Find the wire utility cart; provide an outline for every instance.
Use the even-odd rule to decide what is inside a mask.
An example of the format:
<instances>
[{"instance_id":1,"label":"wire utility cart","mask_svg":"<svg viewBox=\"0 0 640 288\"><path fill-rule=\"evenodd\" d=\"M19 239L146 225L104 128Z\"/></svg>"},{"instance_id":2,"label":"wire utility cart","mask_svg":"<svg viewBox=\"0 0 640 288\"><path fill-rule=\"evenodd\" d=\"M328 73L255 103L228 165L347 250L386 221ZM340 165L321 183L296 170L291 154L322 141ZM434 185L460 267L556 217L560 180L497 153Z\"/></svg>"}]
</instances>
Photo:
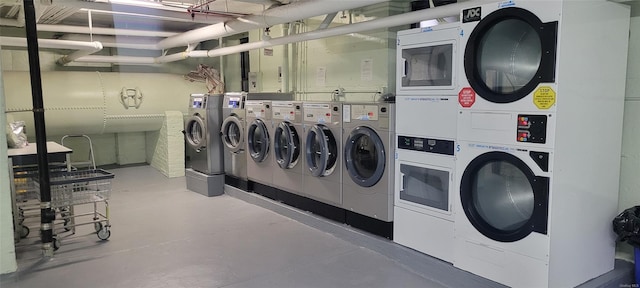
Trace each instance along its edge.
<instances>
[{"instance_id":1,"label":"wire utility cart","mask_svg":"<svg viewBox=\"0 0 640 288\"><path fill-rule=\"evenodd\" d=\"M115 175L101 169L94 169L90 170L82 170L52 173L50 176L51 196L51 204L52 208L61 211L61 218L68 224L64 226L67 229L72 229L75 233L75 227L83 225L91 225L93 224L98 238L102 240L107 240L111 234L110 229L108 200L110 197L112 180ZM74 211L77 205L93 205L93 212L76 214ZM60 240L55 236L54 243L54 249L60 248ZM39 184L36 178L36 188L39 188ZM103 206L104 210L98 210L99 206ZM84 219L89 218L90 220L81 221L80 218ZM105 205L98 205L102 202Z\"/></svg>"}]
</instances>

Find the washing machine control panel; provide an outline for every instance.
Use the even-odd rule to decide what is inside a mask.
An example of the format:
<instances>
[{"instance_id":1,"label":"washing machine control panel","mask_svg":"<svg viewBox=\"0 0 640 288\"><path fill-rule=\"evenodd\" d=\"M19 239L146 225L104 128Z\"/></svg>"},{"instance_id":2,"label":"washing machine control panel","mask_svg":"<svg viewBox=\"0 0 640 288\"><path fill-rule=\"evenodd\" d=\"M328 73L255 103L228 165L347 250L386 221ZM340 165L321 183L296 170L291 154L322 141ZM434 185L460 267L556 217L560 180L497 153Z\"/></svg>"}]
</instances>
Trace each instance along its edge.
<instances>
[{"instance_id":1,"label":"washing machine control panel","mask_svg":"<svg viewBox=\"0 0 640 288\"><path fill-rule=\"evenodd\" d=\"M536 143L542 144L546 143L547 119L547 115L529 115L519 114L517 118L517 142Z\"/></svg>"},{"instance_id":2,"label":"washing machine control panel","mask_svg":"<svg viewBox=\"0 0 640 288\"><path fill-rule=\"evenodd\" d=\"M192 96L191 99L191 108L202 109L206 108L206 97L204 96Z\"/></svg>"},{"instance_id":3,"label":"washing machine control panel","mask_svg":"<svg viewBox=\"0 0 640 288\"><path fill-rule=\"evenodd\" d=\"M454 155L454 141L437 139L416 137L404 136L399 135L398 138L398 148L401 149L411 150L432 153L447 155Z\"/></svg>"},{"instance_id":4,"label":"washing machine control panel","mask_svg":"<svg viewBox=\"0 0 640 288\"><path fill-rule=\"evenodd\" d=\"M278 120L295 121L300 121L301 115L301 109L300 104L295 103L291 102L285 102L273 101L272 104L272 119Z\"/></svg>"}]
</instances>

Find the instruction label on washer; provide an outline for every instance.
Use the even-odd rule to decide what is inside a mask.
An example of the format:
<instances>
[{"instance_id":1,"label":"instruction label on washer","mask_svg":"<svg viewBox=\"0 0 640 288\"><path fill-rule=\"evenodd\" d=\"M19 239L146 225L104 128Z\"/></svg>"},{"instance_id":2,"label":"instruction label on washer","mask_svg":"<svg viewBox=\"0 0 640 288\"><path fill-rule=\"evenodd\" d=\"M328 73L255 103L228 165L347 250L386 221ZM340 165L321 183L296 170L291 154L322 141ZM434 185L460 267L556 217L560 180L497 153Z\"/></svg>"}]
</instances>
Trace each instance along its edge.
<instances>
[{"instance_id":1,"label":"instruction label on washer","mask_svg":"<svg viewBox=\"0 0 640 288\"><path fill-rule=\"evenodd\" d=\"M309 122L314 122L323 123L331 121L331 108L329 104L309 103L305 103L303 107L304 109L304 121Z\"/></svg>"},{"instance_id":2,"label":"instruction label on washer","mask_svg":"<svg viewBox=\"0 0 640 288\"><path fill-rule=\"evenodd\" d=\"M272 119L278 120L282 120L295 121L295 110L294 106L292 102L272 102Z\"/></svg>"},{"instance_id":3,"label":"instruction label on washer","mask_svg":"<svg viewBox=\"0 0 640 288\"><path fill-rule=\"evenodd\" d=\"M374 121L378 120L378 106L376 105L352 105L351 114L351 119L358 120L370 120Z\"/></svg>"},{"instance_id":4,"label":"instruction label on washer","mask_svg":"<svg viewBox=\"0 0 640 288\"><path fill-rule=\"evenodd\" d=\"M554 90L549 86L541 86L536 89L533 95L533 102L537 108L545 110L551 108L555 104L556 100L556 94Z\"/></svg>"}]
</instances>

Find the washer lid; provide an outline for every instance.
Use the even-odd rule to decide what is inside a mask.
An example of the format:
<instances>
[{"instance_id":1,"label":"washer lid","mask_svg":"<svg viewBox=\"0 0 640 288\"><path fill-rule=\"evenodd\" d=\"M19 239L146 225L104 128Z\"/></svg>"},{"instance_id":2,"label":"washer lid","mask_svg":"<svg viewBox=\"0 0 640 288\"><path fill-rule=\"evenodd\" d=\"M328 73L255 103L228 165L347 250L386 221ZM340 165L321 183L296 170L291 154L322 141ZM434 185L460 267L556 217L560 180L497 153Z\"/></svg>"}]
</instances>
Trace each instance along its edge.
<instances>
[{"instance_id":1,"label":"washer lid","mask_svg":"<svg viewBox=\"0 0 640 288\"><path fill-rule=\"evenodd\" d=\"M344 152L347 171L351 179L360 186L365 187L370 187L376 184L383 176L385 169L386 160L383 142L377 133L369 127L359 126L352 130L346 142Z\"/></svg>"},{"instance_id":2,"label":"washer lid","mask_svg":"<svg viewBox=\"0 0 640 288\"><path fill-rule=\"evenodd\" d=\"M507 103L514 102L528 95L541 83L550 83L555 82L555 70L557 43L557 30L558 22L542 23L537 16L525 9L513 7L498 10L488 15L479 22L470 35L466 47L464 57L464 69L470 85L480 97L495 103Z\"/></svg>"},{"instance_id":3,"label":"washer lid","mask_svg":"<svg viewBox=\"0 0 640 288\"><path fill-rule=\"evenodd\" d=\"M199 114L194 114L186 121L185 126L185 134L187 145L194 149L198 152L202 149L206 147L207 139L207 129L204 121Z\"/></svg>"},{"instance_id":4,"label":"washer lid","mask_svg":"<svg viewBox=\"0 0 640 288\"><path fill-rule=\"evenodd\" d=\"M337 162L337 142L333 134L328 127L322 124L316 124L311 127L306 139L305 148L306 159L307 167L313 176L318 177L328 176L335 170Z\"/></svg>"},{"instance_id":5,"label":"washer lid","mask_svg":"<svg viewBox=\"0 0 640 288\"><path fill-rule=\"evenodd\" d=\"M236 115L232 115L227 117L222 124L221 133L223 142L228 149L232 152L237 152L242 150L244 141L244 126L240 120Z\"/></svg>"},{"instance_id":6,"label":"washer lid","mask_svg":"<svg viewBox=\"0 0 640 288\"><path fill-rule=\"evenodd\" d=\"M270 141L267 128L264 122L260 119L255 119L248 128L247 135L247 141L249 154L252 159L257 163L263 162L267 158L269 149L269 143Z\"/></svg>"},{"instance_id":7,"label":"washer lid","mask_svg":"<svg viewBox=\"0 0 640 288\"><path fill-rule=\"evenodd\" d=\"M300 142L299 135L293 125L287 121L282 121L276 129L274 137L274 145L275 159L281 169L291 169L298 163L300 154Z\"/></svg>"},{"instance_id":8,"label":"washer lid","mask_svg":"<svg viewBox=\"0 0 640 288\"><path fill-rule=\"evenodd\" d=\"M531 169L523 161L511 154L503 152L489 152L480 155L470 162L464 171L460 185L460 198L463 209L469 221L482 234L494 240L502 242L514 242L524 238L533 232L547 234L549 183L549 178L535 176Z\"/></svg>"}]
</instances>

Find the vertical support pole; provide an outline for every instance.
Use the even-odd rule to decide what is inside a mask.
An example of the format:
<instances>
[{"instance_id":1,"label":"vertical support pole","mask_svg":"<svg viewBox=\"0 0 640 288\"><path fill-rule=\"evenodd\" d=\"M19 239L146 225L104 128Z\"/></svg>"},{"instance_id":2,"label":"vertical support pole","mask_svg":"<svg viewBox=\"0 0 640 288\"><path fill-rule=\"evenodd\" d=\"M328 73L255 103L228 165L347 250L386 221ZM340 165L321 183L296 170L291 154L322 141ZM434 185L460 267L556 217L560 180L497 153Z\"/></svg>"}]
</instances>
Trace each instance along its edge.
<instances>
[{"instance_id":1,"label":"vertical support pole","mask_svg":"<svg viewBox=\"0 0 640 288\"><path fill-rule=\"evenodd\" d=\"M40 68L38 40L37 35L35 13L35 8L33 0L24 0L25 23L29 63L34 119L36 136L38 171L40 187L41 213L41 232L42 248L44 256L51 257L54 251L53 242L53 222L55 215L51 207L51 199L50 178L48 164L48 153L46 145L46 133L42 91L41 74Z\"/></svg>"}]
</instances>

